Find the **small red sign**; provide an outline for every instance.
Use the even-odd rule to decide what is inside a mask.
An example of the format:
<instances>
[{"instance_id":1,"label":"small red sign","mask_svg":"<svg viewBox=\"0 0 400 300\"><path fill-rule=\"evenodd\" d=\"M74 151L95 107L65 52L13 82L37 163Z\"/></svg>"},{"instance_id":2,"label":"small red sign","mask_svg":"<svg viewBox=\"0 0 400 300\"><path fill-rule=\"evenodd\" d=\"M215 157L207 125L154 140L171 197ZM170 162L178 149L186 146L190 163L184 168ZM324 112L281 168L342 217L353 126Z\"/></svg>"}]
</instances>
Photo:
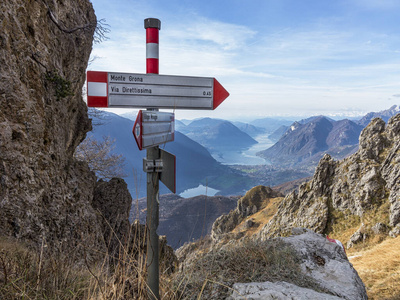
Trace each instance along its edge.
<instances>
[{"instance_id":1,"label":"small red sign","mask_svg":"<svg viewBox=\"0 0 400 300\"><path fill-rule=\"evenodd\" d=\"M142 150L142 110L140 110L138 114L132 130L135 140L138 146L139 150Z\"/></svg>"}]
</instances>

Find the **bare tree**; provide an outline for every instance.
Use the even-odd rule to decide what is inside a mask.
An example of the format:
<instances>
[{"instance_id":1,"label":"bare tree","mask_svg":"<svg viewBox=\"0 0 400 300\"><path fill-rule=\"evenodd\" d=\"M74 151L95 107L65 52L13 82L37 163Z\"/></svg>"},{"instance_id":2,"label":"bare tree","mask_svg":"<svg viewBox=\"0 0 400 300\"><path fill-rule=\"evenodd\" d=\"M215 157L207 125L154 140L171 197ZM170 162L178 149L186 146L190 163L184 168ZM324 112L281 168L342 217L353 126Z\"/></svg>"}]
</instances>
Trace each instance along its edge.
<instances>
[{"instance_id":1,"label":"bare tree","mask_svg":"<svg viewBox=\"0 0 400 300\"><path fill-rule=\"evenodd\" d=\"M91 170L95 172L97 177L103 179L110 179L114 177L123 177L127 175L124 172L125 158L121 155L119 155L112 153L114 146L115 141L109 137L103 137L102 141L95 140L94 138L88 137L77 147L75 152L74 157L79 160L87 162Z\"/></svg>"},{"instance_id":2,"label":"bare tree","mask_svg":"<svg viewBox=\"0 0 400 300\"><path fill-rule=\"evenodd\" d=\"M88 115L91 120L92 120L93 130L93 131L98 127L107 124L109 119L110 119L104 111L95 108L89 107L88 108Z\"/></svg>"},{"instance_id":3,"label":"bare tree","mask_svg":"<svg viewBox=\"0 0 400 300\"><path fill-rule=\"evenodd\" d=\"M62 32L70 34L80 30L90 30L94 29L94 34L93 39L94 43L101 43L101 42L109 39L107 35L110 33L110 25L106 23L106 20L104 19L97 20L96 22L92 22L84 24L77 25L71 28L67 28L62 21L58 19L50 7L50 5L44 0L41 2L46 6L48 10L48 14L51 20Z\"/></svg>"}]
</instances>

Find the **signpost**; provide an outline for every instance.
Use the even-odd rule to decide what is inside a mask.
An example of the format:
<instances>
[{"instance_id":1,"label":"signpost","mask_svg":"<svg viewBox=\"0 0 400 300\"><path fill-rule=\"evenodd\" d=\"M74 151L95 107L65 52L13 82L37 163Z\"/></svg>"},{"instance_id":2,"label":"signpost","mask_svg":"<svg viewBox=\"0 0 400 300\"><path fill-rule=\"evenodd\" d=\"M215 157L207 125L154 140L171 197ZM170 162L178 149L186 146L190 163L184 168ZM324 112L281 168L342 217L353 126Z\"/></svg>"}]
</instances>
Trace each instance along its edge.
<instances>
[{"instance_id":1,"label":"signpost","mask_svg":"<svg viewBox=\"0 0 400 300\"><path fill-rule=\"evenodd\" d=\"M159 75L151 74L121 73L87 71L87 84L88 106L118 108L158 108L181 109L190 109L213 110L219 106L230 94L224 88L215 78L199 77Z\"/></svg>"},{"instance_id":2,"label":"signpost","mask_svg":"<svg viewBox=\"0 0 400 300\"><path fill-rule=\"evenodd\" d=\"M135 139L138 146L139 150L141 150L170 142L174 140L174 114L170 113L154 111L144 111L140 110L138 114L132 130Z\"/></svg>"},{"instance_id":3,"label":"signpost","mask_svg":"<svg viewBox=\"0 0 400 300\"><path fill-rule=\"evenodd\" d=\"M146 159L143 160L143 168L147 175L147 215L146 219L147 235L147 275L148 295L149 299L159 299L159 238L157 232L159 221L159 179L174 193L176 192L176 157L157 146L174 140L174 122L175 118L173 113L158 112L158 108L181 109L191 109L214 110L230 95L225 89L215 78L183 76L159 75L159 31L161 27L160 20L152 18L144 19L144 26L146 30L146 74L87 71L87 103L89 107L98 107L147 108L146 112L140 110L132 130L136 142L140 150L147 149Z\"/></svg>"}]
</instances>

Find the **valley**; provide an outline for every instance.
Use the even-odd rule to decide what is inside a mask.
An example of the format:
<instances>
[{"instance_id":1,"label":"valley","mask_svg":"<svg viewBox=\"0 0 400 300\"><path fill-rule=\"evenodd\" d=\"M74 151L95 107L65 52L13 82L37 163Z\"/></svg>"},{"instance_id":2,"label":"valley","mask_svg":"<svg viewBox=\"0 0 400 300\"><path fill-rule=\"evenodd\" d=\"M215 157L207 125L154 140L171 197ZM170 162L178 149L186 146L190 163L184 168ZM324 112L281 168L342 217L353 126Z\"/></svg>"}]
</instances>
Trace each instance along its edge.
<instances>
[{"instance_id":1,"label":"valley","mask_svg":"<svg viewBox=\"0 0 400 300\"><path fill-rule=\"evenodd\" d=\"M365 123L375 117L382 116L385 121L399 111L396 105L387 110L368 114L358 120L335 120L322 116L312 117L296 121L279 118L269 118L257 119L247 123L208 118L190 120L176 121L175 141L161 147L177 156L177 194L181 195L186 191L187 198L207 193L209 191L208 195L242 195L252 187L259 185L275 186L311 176L320 159L328 152L334 159L341 159L355 152L358 148L358 137ZM92 114L94 124L100 124L88 135L100 140L105 135L115 139L115 153L124 155L126 161L125 170L128 187L134 199L146 197L145 176L142 170L142 159L145 155L145 151L139 151L134 141L131 130L136 115L130 112L123 117L107 112L102 112L100 117L96 112ZM161 186L160 194L170 193L165 186Z\"/></svg>"}]
</instances>

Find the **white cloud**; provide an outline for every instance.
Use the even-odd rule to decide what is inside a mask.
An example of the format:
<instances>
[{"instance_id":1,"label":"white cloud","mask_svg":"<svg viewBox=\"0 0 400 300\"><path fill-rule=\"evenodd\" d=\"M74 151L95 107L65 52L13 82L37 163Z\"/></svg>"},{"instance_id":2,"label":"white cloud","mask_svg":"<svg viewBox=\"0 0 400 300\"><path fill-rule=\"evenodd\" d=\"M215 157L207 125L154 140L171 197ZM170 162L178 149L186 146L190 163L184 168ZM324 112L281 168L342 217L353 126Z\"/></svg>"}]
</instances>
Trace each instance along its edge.
<instances>
[{"instance_id":1,"label":"white cloud","mask_svg":"<svg viewBox=\"0 0 400 300\"><path fill-rule=\"evenodd\" d=\"M188 26L182 30L182 26L178 23L169 33L168 31L167 39L183 41L186 44L194 45L199 43L207 45L207 41L212 43L208 46L218 46L224 51L229 51L238 49L244 46L256 33L256 32L247 27L233 24L224 23L217 21L197 17L196 19L191 21Z\"/></svg>"}]
</instances>

